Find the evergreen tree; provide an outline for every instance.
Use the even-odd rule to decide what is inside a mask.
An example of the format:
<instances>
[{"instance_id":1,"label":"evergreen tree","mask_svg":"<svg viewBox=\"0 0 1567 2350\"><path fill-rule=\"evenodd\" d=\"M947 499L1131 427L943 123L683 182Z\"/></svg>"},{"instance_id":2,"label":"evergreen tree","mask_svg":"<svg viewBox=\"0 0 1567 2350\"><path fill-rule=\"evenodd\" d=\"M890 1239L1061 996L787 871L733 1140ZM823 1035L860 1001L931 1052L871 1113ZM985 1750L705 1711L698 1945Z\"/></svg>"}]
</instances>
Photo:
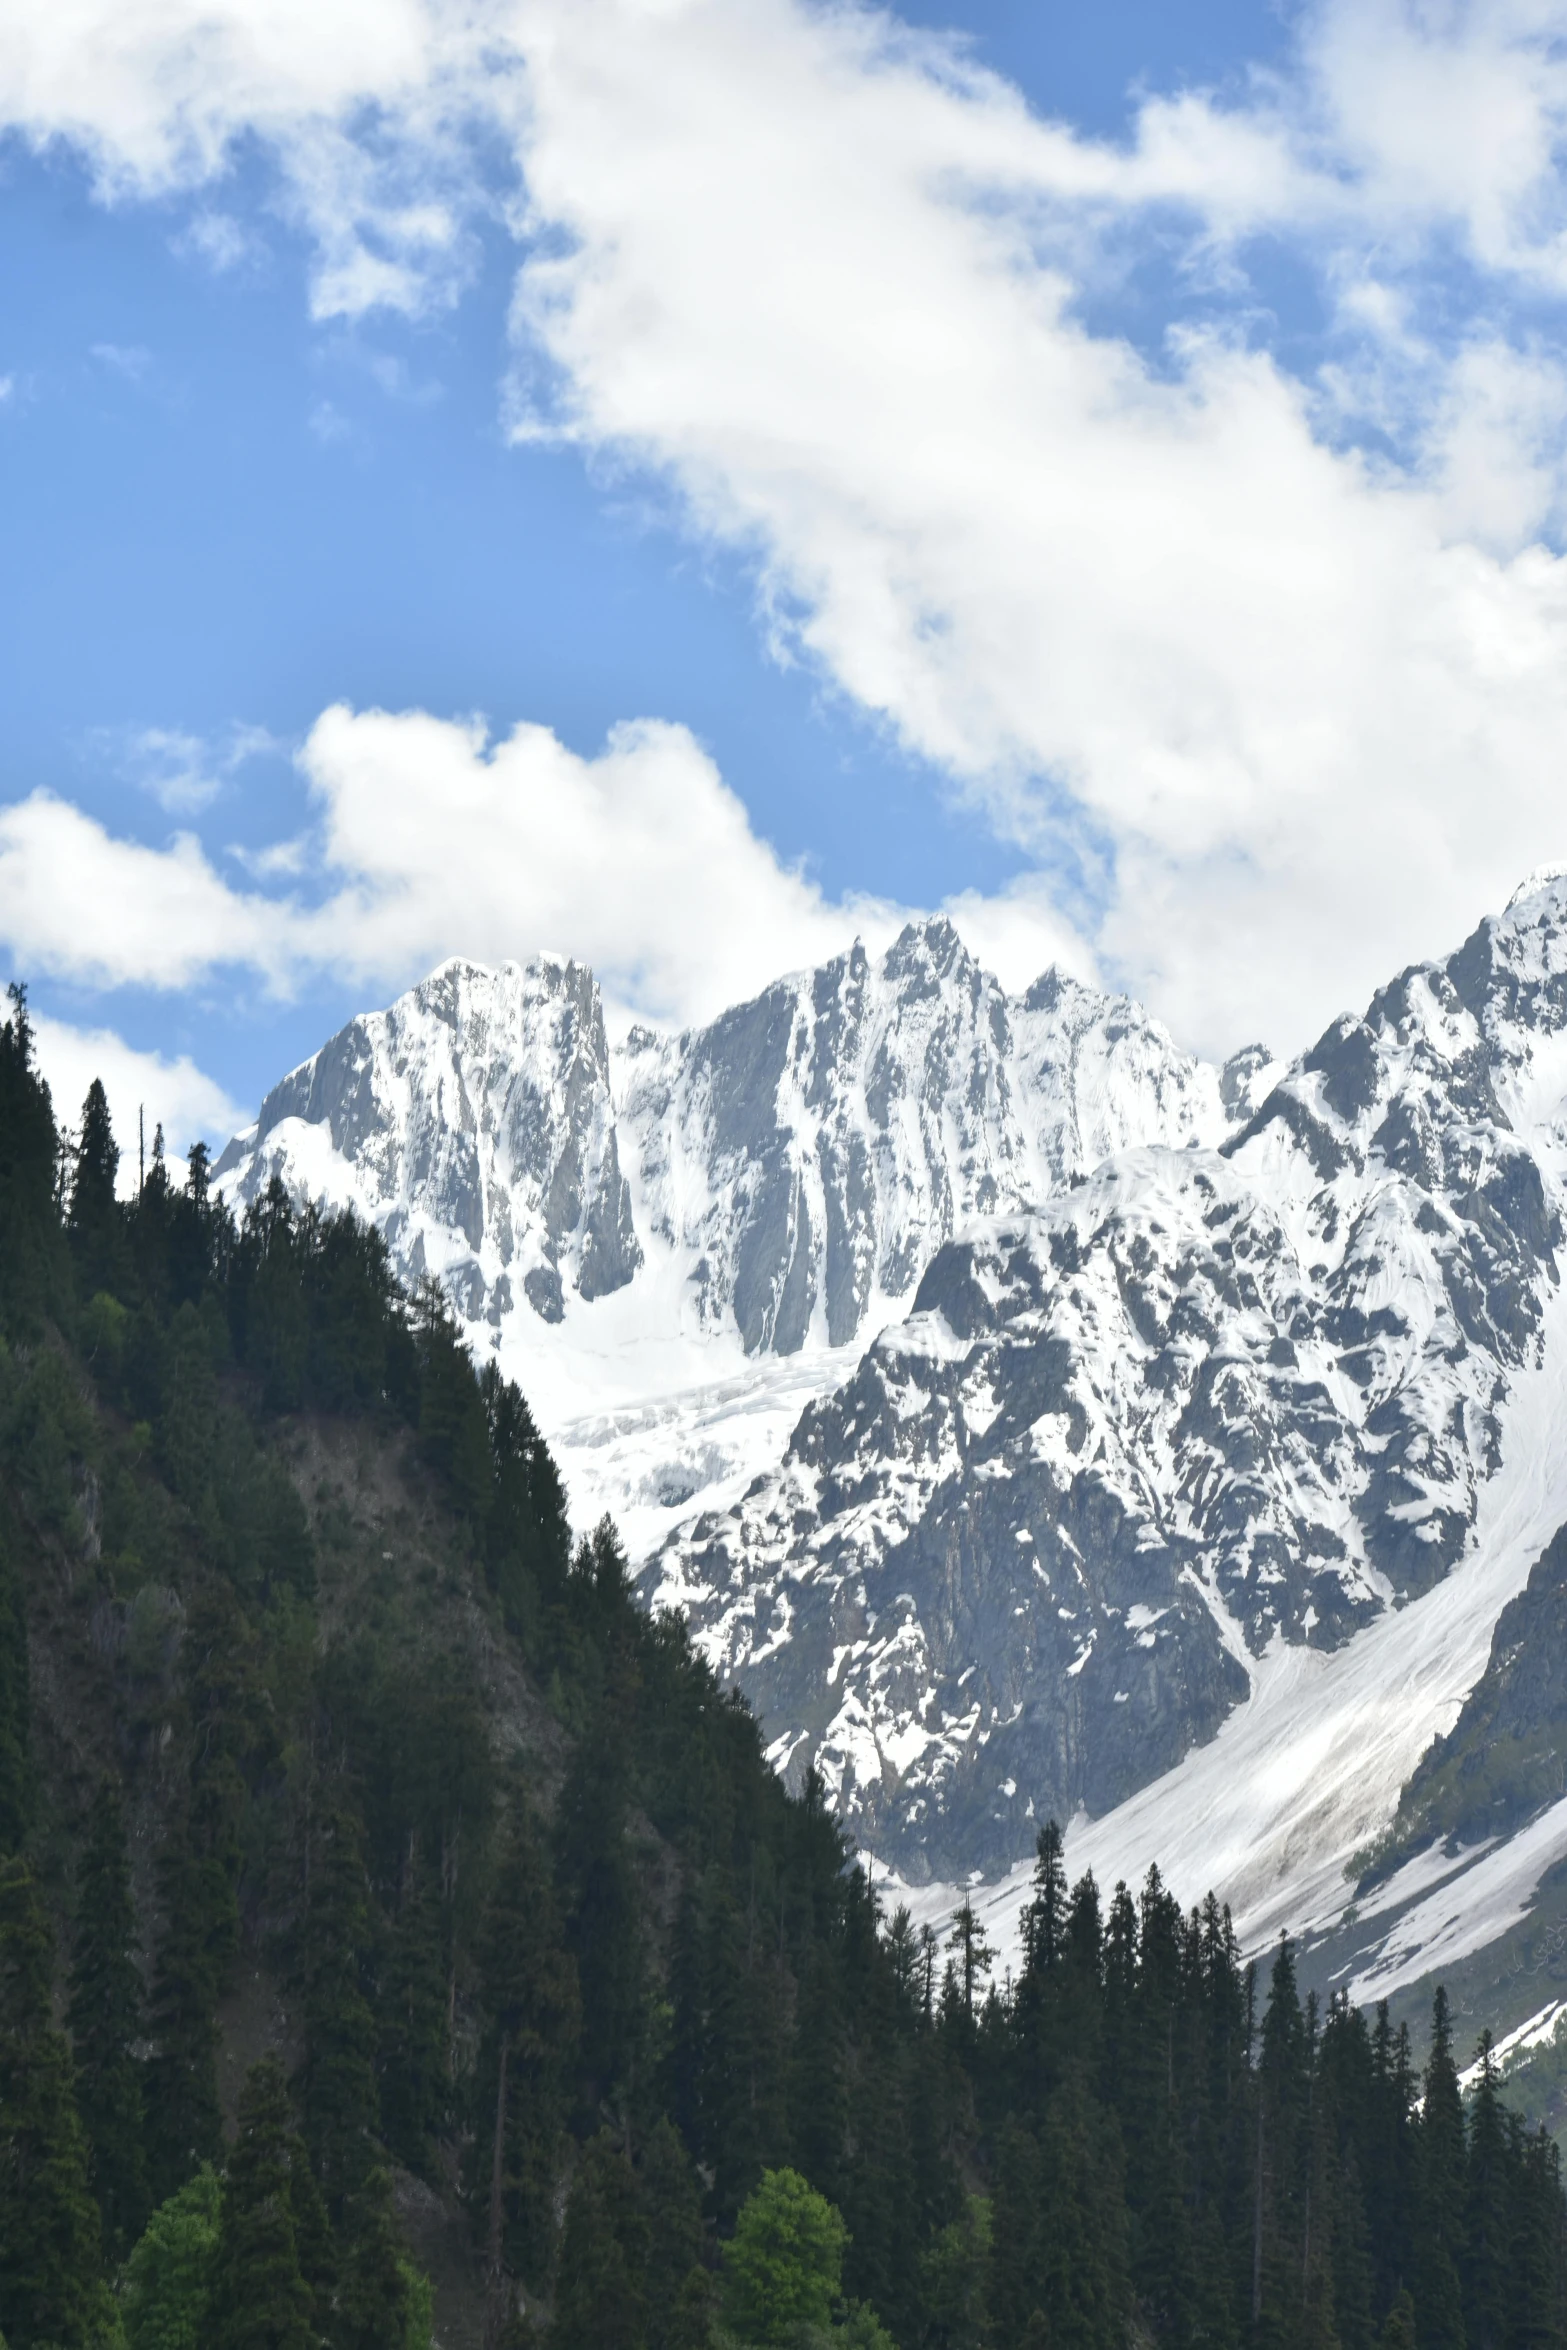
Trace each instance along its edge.
<instances>
[{"instance_id":1,"label":"evergreen tree","mask_svg":"<svg viewBox=\"0 0 1567 2350\"><path fill-rule=\"evenodd\" d=\"M0 1253L0 1329L15 1335L35 1329L47 1308L59 1298L64 1254L55 1197L58 1145L49 1090L36 1068L25 987L13 983L9 990L10 1016L0 1027L0 1231L6 1238Z\"/></svg>"},{"instance_id":2,"label":"evergreen tree","mask_svg":"<svg viewBox=\"0 0 1567 2350\"><path fill-rule=\"evenodd\" d=\"M31 1699L28 1636L23 1588L4 1511L0 1509L0 1857L18 1852L24 1844L34 1805L30 1731Z\"/></svg>"},{"instance_id":3,"label":"evergreen tree","mask_svg":"<svg viewBox=\"0 0 1567 2350\"><path fill-rule=\"evenodd\" d=\"M680 2134L662 2114L647 2137L637 2177L638 2203L648 2234L645 2267L646 2331L649 2350L674 2350L678 2311L685 2282L702 2257L703 2238L700 2187Z\"/></svg>"},{"instance_id":4,"label":"evergreen tree","mask_svg":"<svg viewBox=\"0 0 1567 2350\"><path fill-rule=\"evenodd\" d=\"M580 2007L574 1963L563 1945L551 1880L526 1803L518 1799L484 1921L479 1952L481 2001L488 2024L476 2073L471 2194L486 2240L494 2286L506 2271L537 2281L547 2273L551 2244L551 2198L580 2026Z\"/></svg>"},{"instance_id":5,"label":"evergreen tree","mask_svg":"<svg viewBox=\"0 0 1567 2350\"><path fill-rule=\"evenodd\" d=\"M1446 1991L1439 1986L1434 1996L1431 2046L1425 2070L1416 2157L1416 2199L1412 2276L1419 2350L1465 2350L1461 2271L1465 2255L1464 2237L1466 2150L1462 2102L1451 2047L1451 2026Z\"/></svg>"},{"instance_id":6,"label":"evergreen tree","mask_svg":"<svg viewBox=\"0 0 1567 2350\"><path fill-rule=\"evenodd\" d=\"M633 2172L615 2136L603 2131L582 2150L567 2204L556 2291L550 2350L642 2350L646 2339L647 2281L650 2235Z\"/></svg>"},{"instance_id":7,"label":"evergreen tree","mask_svg":"<svg viewBox=\"0 0 1567 2350\"><path fill-rule=\"evenodd\" d=\"M155 2202L166 2201L201 2163L220 2160L222 2140L216 2073L217 2036L215 2020L224 1934L220 1925L215 1949L209 1877L185 1837L176 1830L160 1858L157 1881L166 1916L148 1997L147 2020L151 2047L144 2088L148 2187Z\"/></svg>"},{"instance_id":8,"label":"evergreen tree","mask_svg":"<svg viewBox=\"0 0 1567 2350\"><path fill-rule=\"evenodd\" d=\"M1468 2114L1462 2271L1465 2334L1470 2350L1502 2350L1509 2316L1510 2279L1518 2203L1516 2126L1502 2105L1491 2035L1484 2033L1477 2049L1479 2072Z\"/></svg>"},{"instance_id":9,"label":"evergreen tree","mask_svg":"<svg viewBox=\"0 0 1567 2350\"><path fill-rule=\"evenodd\" d=\"M68 1229L76 1264L79 1294L86 1299L99 1290L117 1292L124 1282L127 1261L121 1216L115 1192L120 1152L114 1139L104 1087L95 1077L84 1102L71 1190Z\"/></svg>"},{"instance_id":10,"label":"evergreen tree","mask_svg":"<svg viewBox=\"0 0 1567 2350\"><path fill-rule=\"evenodd\" d=\"M306 2052L298 2083L306 2144L331 2213L340 2215L346 2198L361 2187L373 2160L373 2138L378 2119L374 2070L375 2022L364 1987L370 1935L370 1897L364 1869L361 1825L351 1805L341 1799L320 1801L310 1827L311 1850L308 1904L303 1937L303 2010Z\"/></svg>"},{"instance_id":11,"label":"evergreen tree","mask_svg":"<svg viewBox=\"0 0 1567 2350\"><path fill-rule=\"evenodd\" d=\"M135 1955L136 1928L122 1815L116 1790L105 1780L95 1796L77 1887L76 1928L68 2017L75 2069L75 2092L88 2143L90 2180L99 2207L105 2248L113 2262L123 2258L141 2232L147 2213L142 2069L135 2052L142 2035L142 1982Z\"/></svg>"},{"instance_id":12,"label":"evergreen tree","mask_svg":"<svg viewBox=\"0 0 1567 2350\"><path fill-rule=\"evenodd\" d=\"M386 2141L399 2160L420 2175L429 2175L449 2098L447 2003L441 1913L416 1832L411 1833L404 1867L401 1905L388 1933L377 2010L378 2039L377 2074L381 2120Z\"/></svg>"},{"instance_id":13,"label":"evergreen tree","mask_svg":"<svg viewBox=\"0 0 1567 2350\"><path fill-rule=\"evenodd\" d=\"M400 2247L392 2205L390 2176L383 2167L369 2171L347 2206L345 2231L350 2246L343 2267L332 2339L335 2350L403 2350L414 2314L409 2267Z\"/></svg>"},{"instance_id":14,"label":"evergreen tree","mask_svg":"<svg viewBox=\"0 0 1567 2350\"><path fill-rule=\"evenodd\" d=\"M302 2272L295 2225L294 2190L297 2163L291 2131L286 2080L277 2058L268 2056L250 2069L240 2098L235 2139L224 2184L215 2270L211 2338L214 2350L316 2350L313 2294Z\"/></svg>"},{"instance_id":15,"label":"evergreen tree","mask_svg":"<svg viewBox=\"0 0 1567 2350\"><path fill-rule=\"evenodd\" d=\"M99 2226L87 2180L87 2154L72 2094L69 2048L53 2021L51 1990L53 1954L50 1933L27 1864L18 1858L0 1862L0 2329L19 2350L45 2345L77 2350L107 2331L107 2302L101 2278Z\"/></svg>"}]
</instances>

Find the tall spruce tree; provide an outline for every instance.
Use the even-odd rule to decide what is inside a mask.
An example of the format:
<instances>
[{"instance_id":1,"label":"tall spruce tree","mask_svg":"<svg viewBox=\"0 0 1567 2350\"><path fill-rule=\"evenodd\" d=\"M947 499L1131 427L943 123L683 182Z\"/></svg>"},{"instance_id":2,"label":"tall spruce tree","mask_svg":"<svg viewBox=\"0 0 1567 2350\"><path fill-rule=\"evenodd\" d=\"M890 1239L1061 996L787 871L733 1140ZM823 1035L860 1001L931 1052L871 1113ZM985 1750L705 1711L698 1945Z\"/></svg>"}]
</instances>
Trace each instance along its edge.
<instances>
[{"instance_id":1,"label":"tall spruce tree","mask_svg":"<svg viewBox=\"0 0 1567 2350\"><path fill-rule=\"evenodd\" d=\"M374 2161L374 2136L378 2119L374 2067L375 2021L366 1991L371 1926L369 1889L364 1866L362 1829L355 1807L340 1793L318 1801L312 1822L309 1894L303 1937L303 2008L305 2055L298 2082L306 2142L332 2218L340 2218L346 2200L360 2188Z\"/></svg>"},{"instance_id":2,"label":"tall spruce tree","mask_svg":"<svg viewBox=\"0 0 1567 2350\"><path fill-rule=\"evenodd\" d=\"M77 1273L78 1294L85 1299L100 1289L116 1293L123 1285L128 1262L122 1220L115 1192L120 1153L114 1137L103 1083L93 1079L83 1105L71 1188L68 1227Z\"/></svg>"},{"instance_id":3,"label":"tall spruce tree","mask_svg":"<svg viewBox=\"0 0 1567 2350\"><path fill-rule=\"evenodd\" d=\"M20 2350L46 2345L82 2350L108 2332L110 2316L102 2276L98 2217L88 2185L87 2153L72 2092L70 2056L66 2041L54 2023L52 2002L53 1940L27 1863L14 1857L0 1863L0 2331Z\"/></svg>"},{"instance_id":4,"label":"tall spruce tree","mask_svg":"<svg viewBox=\"0 0 1567 2350\"><path fill-rule=\"evenodd\" d=\"M0 1857L18 1852L24 1844L32 1814L34 1793L31 1745L31 1687L28 1634L22 1576L16 1562L11 1531L4 1508L0 1506Z\"/></svg>"},{"instance_id":5,"label":"tall spruce tree","mask_svg":"<svg viewBox=\"0 0 1567 2350\"><path fill-rule=\"evenodd\" d=\"M148 2209L144 2139L143 2069L136 2052L143 2035L143 1985L136 1957L136 1926L123 1820L117 1790L105 1780L95 1796L77 1885L76 1924L68 2016L75 2071L75 2093L88 2142L90 2179L101 2217L105 2249L113 2262L123 2258L142 2230Z\"/></svg>"},{"instance_id":6,"label":"tall spruce tree","mask_svg":"<svg viewBox=\"0 0 1567 2350\"><path fill-rule=\"evenodd\" d=\"M1465 2253L1466 2142L1462 2100L1452 2051L1450 2013L1445 1988L1438 1987L1433 2002L1431 2045L1423 2077L1423 2093L1416 2145L1415 2206L1411 2272L1419 2350L1466 2350L1461 2277Z\"/></svg>"},{"instance_id":7,"label":"tall spruce tree","mask_svg":"<svg viewBox=\"0 0 1567 2350\"><path fill-rule=\"evenodd\" d=\"M294 2184L300 2162L291 2128L286 2078L276 2057L267 2056L249 2070L239 2101L236 2132L224 2183L211 2315L212 2350L316 2350L318 2335L312 2291L303 2273L296 2229Z\"/></svg>"},{"instance_id":8,"label":"tall spruce tree","mask_svg":"<svg viewBox=\"0 0 1567 2350\"><path fill-rule=\"evenodd\" d=\"M647 2273L651 2234L633 2172L615 2135L603 2131L582 2150L567 2203L557 2279L550 2350L645 2350L647 2313Z\"/></svg>"}]
</instances>

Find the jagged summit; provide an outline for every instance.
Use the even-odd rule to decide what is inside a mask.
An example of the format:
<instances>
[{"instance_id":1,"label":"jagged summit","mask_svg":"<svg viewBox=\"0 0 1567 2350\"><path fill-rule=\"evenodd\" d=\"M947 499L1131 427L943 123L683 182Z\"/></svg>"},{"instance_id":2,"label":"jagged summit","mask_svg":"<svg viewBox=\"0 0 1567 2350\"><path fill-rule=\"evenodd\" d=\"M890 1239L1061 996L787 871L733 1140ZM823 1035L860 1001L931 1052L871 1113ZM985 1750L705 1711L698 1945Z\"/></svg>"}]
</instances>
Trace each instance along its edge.
<instances>
[{"instance_id":1,"label":"jagged summit","mask_svg":"<svg viewBox=\"0 0 1567 2350\"><path fill-rule=\"evenodd\" d=\"M267 1096L254 1127L231 1142L218 1165L225 1186L244 1199L277 1173L296 1192L350 1200L382 1227L406 1273L437 1272L468 1319L500 1327L528 1311L548 1322L636 1281L650 1250L678 1263L687 1321L756 1355L849 1344L878 1310L908 1299L932 1250L968 1218L1041 1200L1056 1183L1133 1141L1218 1139L1234 1119L1220 1074L1182 1054L1139 1007L1047 972L1021 1000L1009 999L943 916L910 923L879 959L861 944L676 1037L638 1026L611 1049L593 976L574 961L542 956L495 970L455 957L388 1009L356 1019Z\"/></svg>"}]
</instances>

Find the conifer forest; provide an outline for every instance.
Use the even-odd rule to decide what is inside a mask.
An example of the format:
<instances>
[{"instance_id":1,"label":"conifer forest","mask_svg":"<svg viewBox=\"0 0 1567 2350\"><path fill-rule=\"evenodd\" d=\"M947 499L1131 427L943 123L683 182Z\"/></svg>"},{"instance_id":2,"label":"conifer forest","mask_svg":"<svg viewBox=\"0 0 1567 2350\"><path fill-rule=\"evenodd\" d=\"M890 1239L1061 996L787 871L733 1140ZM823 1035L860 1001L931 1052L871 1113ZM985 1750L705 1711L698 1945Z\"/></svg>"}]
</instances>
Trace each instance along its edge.
<instances>
[{"instance_id":1,"label":"conifer forest","mask_svg":"<svg viewBox=\"0 0 1567 2350\"><path fill-rule=\"evenodd\" d=\"M1043 1827L1022 1953L1005 1966L967 1906L938 1932L887 1911L812 1782L794 1797L766 1764L757 1722L719 1686L678 1622L641 1611L612 1525L573 1545L559 1477L518 1390L472 1360L434 1284L403 1294L375 1232L268 1192L239 1222L211 1190L202 1149L176 1175L156 1140L128 1184L99 1086L66 1127L36 1069L24 994L0 1034L0 2335L10 2350L502 2350L811 2350L1567 2350L1567 2223L1556 2144L1508 2109L1488 2049L1459 2046L1441 1995L1419 2048L1387 2016L1302 1994L1288 1941L1250 1965L1214 1899L1186 1912L1164 1885L1069 1884L1056 1827Z\"/></svg>"}]
</instances>

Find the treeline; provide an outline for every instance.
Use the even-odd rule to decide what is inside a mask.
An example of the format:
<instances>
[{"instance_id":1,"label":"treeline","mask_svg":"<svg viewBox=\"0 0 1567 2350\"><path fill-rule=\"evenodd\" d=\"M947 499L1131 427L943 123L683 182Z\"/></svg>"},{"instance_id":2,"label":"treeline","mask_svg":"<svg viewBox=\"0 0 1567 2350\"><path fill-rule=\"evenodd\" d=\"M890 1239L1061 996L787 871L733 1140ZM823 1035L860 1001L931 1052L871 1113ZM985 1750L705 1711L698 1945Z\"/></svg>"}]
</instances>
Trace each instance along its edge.
<instances>
[{"instance_id":1,"label":"treeline","mask_svg":"<svg viewBox=\"0 0 1567 2350\"><path fill-rule=\"evenodd\" d=\"M972 1909L939 1935L884 1914L813 1784L794 1800L766 1767L756 1725L669 1622L639 1611L612 1527L573 1548L557 1473L516 1388L472 1362L436 1292L400 1293L378 1235L269 1193L238 1220L212 1193L200 1149L176 1184L160 1153L127 1201L101 1088L61 1136L16 994L0 1046L0 2324L11 2350L127 2342L132 2350L412 2350L431 2338L431 2302L404 2224L423 2196L465 2214L478 2290L446 2282L441 2337L561 2350L680 2350L835 2341L869 2350L1118 2350L1135 2339L1181 2350L1564 2350L1564 2206L1555 2147L1506 2111L1488 2061L1466 2110L1441 2000L1422 2072L1388 2018L1300 1999L1287 1944L1259 1988L1215 1903L1185 1915L1152 1873L1138 1896L1064 1881L1059 1834L1045 1828L1017 1972L1001 1978ZM319 1469L330 1439L353 1439L360 1474L411 1500L392 1545ZM271 2052L243 2071L264 2009Z\"/></svg>"}]
</instances>

